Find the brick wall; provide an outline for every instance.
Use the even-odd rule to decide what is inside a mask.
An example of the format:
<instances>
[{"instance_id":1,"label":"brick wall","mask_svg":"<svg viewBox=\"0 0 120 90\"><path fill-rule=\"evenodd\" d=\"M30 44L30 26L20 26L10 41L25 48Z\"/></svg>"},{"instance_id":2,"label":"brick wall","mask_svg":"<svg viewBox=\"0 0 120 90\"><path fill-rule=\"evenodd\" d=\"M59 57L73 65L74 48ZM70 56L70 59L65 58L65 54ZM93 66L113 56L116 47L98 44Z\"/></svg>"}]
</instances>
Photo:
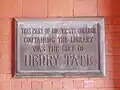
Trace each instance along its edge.
<instances>
[{"instance_id":1,"label":"brick wall","mask_svg":"<svg viewBox=\"0 0 120 90\"><path fill-rule=\"evenodd\" d=\"M120 61L120 0L0 0L0 90L120 90ZM78 17L80 16L103 16L105 17L105 21L106 41L106 47L107 67L107 76L102 78L31 78L13 78L12 75L13 58L14 56L12 53L14 49L14 47L12 43L14 40L13 33L14 31L13 26L14 26L13 22L13 18L16 17L38 17L42 18L57 17Z\"/></svg>"}]
</instances>

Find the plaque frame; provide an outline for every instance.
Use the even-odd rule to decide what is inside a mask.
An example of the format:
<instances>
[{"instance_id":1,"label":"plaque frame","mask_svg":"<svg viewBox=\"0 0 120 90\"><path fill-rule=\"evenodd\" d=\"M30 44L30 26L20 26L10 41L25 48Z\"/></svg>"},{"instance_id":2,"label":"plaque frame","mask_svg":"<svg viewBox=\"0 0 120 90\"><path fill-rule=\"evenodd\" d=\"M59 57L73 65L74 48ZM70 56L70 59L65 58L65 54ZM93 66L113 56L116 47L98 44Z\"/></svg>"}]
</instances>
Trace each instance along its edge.
<instances>
[{"instance_id":1,"label":"plaque frame","mask_svg":"<svg viewBox=\"0 0 120 90\"><path fill-rule=\"evenodd\" d=\"M31 78L40 77L101 77L106 76L106 63L105 48L105 34L104 21L104 17L81 17L77 18L41 18L43 19L37 18L16 18L14 19L15 23L15 59L14 57L15 61L14 59L15 64L14 62L15 65L14 72L13 76L16 77L21 77L19 78L26 77L33 77ZM17 30L18 32L18 26L19 22L21 22L28 21L26 22L33 21L39 21L41 20L57 20L55 21L62 20L88 20L93 21L100 22L101 28L102 28L100 32L99 33L99 40L100 38L99 45L99 53L100 63L99 61L100 70L92 70L77 72L64 72L66 73L58 72L51 72L53 73L49 72L20 72L18 69L18 57L19 51L18 53L19 49L18 51L19 46L18 37L19 39L18 35Z\"/></svg>"}]
</instances>

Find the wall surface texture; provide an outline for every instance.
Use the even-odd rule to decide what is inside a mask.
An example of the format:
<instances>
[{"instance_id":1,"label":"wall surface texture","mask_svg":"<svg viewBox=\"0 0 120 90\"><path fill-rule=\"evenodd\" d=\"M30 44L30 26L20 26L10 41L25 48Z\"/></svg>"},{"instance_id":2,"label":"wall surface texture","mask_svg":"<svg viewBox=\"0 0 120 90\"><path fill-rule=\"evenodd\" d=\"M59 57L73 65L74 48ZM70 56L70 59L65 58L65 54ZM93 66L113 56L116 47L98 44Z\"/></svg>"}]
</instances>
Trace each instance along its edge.
<instances>
[{"instance_id":1,"label":"wall surface texture","mask_svg":"<svg viewBox=\"0 0 120 90\"><path fill-rule=\"evenodd\" d=\"M120 0L0 0L0 90L120 90ZM20 17L36 17L40 18L61 17L79 17L82 16L103 16L105 17L105 21L106 47L107 76L102 78L13 78L12 75L14 59L14 55L13 51L15 47L14 46L13 44L14 40L14 25L13 18Z\"/></svg>"}]
</instances>

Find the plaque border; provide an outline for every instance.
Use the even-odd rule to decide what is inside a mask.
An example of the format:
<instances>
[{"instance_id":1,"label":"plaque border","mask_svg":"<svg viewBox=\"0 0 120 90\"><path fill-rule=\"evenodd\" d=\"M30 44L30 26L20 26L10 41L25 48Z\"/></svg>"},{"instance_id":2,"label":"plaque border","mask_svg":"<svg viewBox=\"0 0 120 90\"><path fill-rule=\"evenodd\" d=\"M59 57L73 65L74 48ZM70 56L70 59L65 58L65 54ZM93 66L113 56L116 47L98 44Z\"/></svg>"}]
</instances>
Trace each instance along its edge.
<instances>
[{"instance_id":1,"label":"plaque border","mask_svg":"<svg viewBox=\"0 0 120 90\"><path fill-rule=\"evenodd\" d=\"M29 77L33 78L34 76L34 78L39 77L101 77L106 76L106 63L105 48L105 32L104 17L78 17L74 18L14 18L15 24L15 34L14 32L15 40L15 55L14 60L15 58L14 62L16 63L14 63L15 69L14 67L13 77L21 78L25 77ZM18 69L18 65L19 65L17 60L18 58L18 52L19 50L17 48L19 44L18 44L19 42L17 41L19 37L17 33L18 28L16 27L18 27L18 23L21 22L28 21L32 21L30 20L34 21L47 20L57 20L55 21L62 20L71 20L69 21L76 20L85 20L98 21L101 26L101 30L100 28L98 29L102 31L99 32L99 48L100 46L99 51L100 55L99 58L100 58L99 62L100 60L99 67L100 65L99 69L101 70L87 70L89 71L85 70L88 72L83 71L79 72L69 72L71 71L63 73L61 72L31 72L33 73L29 72L19 72Z\"/></svg>"}]
</instances>

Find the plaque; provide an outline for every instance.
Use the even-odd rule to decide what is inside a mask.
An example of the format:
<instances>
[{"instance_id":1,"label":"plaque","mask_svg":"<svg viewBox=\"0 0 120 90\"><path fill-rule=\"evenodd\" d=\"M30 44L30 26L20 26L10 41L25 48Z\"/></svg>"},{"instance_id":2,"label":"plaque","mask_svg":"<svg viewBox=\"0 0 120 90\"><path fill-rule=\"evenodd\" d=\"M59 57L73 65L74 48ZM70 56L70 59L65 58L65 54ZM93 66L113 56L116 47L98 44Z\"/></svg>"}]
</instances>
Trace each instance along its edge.
<instances>
[{"instance_id":1,"label":"plaque","mask_svg":"<svg viewBox=\"0 0 120 90\"><path fill-rule=\"evenodd\" d=\"M14 76L19 77L65 77L88 76L92 77L93 76L105 76L105 36L104 31L105 33L104 26L104 18L100 17L98 18L94 17L96 18L62 18L42 19L21 19L19 18L15 19L15 72Z\"/></svg>"}]
</instances>

